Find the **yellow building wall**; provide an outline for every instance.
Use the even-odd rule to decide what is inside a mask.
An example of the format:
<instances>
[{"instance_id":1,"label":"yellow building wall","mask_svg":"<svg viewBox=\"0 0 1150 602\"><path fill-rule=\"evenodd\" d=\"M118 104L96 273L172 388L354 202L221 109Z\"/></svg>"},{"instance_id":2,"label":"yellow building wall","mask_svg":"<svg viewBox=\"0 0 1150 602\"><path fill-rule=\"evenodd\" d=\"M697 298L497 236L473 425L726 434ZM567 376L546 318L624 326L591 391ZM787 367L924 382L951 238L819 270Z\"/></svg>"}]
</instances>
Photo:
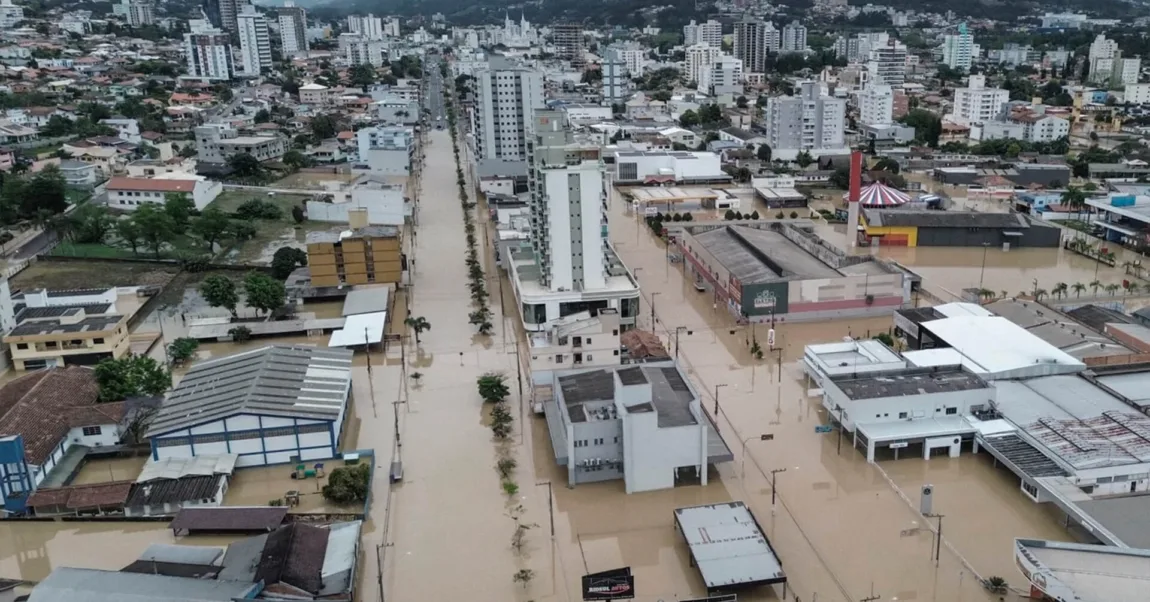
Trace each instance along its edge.
<instances>
[{"instance_id":1,"label":"yellow building wall","mask_svg":"<svg viewBox=\"0 0 1150 602\"><path fill-rule=\"evenodd\" d=\"M864 220L864 225L867 236L905 236L906 238L908 247L913 247L917 246L917 227L875 227L867 225Z\"/></svg>"}]
</instances>

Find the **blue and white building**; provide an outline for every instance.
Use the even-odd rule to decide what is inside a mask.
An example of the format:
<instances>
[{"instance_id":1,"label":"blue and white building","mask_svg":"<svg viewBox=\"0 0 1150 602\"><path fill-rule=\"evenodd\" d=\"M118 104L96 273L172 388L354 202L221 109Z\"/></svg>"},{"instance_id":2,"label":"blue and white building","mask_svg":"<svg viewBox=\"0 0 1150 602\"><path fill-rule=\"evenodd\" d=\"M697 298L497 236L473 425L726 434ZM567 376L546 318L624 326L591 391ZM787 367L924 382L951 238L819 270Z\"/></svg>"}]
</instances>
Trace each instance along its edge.
<instances>
[{"instance_id":1,"label":"blue and white building","mask_svg":"<svg viewBox=\"0 0 1150 602\"><path fill-rule=\"evenodd\" d=\"M337 455L351 386L352 350L291 346L271 346L202 363L192 368L168 396L152 423L148 433L154 460L193 457L202 454L238 454L237 466L253 466L332 458Z\"/></svg>"}]
</instances>

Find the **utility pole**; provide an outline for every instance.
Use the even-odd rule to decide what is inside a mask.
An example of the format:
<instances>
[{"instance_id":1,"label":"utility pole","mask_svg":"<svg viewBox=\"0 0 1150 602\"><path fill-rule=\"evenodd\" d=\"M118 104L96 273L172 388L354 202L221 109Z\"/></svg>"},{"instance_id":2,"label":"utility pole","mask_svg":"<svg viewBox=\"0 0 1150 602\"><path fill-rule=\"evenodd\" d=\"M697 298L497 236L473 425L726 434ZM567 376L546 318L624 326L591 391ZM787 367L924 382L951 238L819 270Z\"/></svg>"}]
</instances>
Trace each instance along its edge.
<instances>
[{"instance_id":1,"label":"utility pole","mask_svg":"<svg viewBox=\"0 0 1150 602\"><path fill-rule=\"evenodd\" d=\"M924 517L931 518L937 518L937 531L935 541L935 548L933 551L934 558L937 568L940 562L940 557L942 534L942 520L945 515L939 514L929 514Z\"/></svg>"},{"instance_id":2,"label":"utility pole","mask_svg":"<svg viewBox=\"0 0 1150 602\"><path fill-rule=\"evenodd\" d=\"M662 294L659 292L652 292L650 300L651 326L651 332L654 333L656 332L656 325L655 302L655 296Z\"/></svg>"},{"instance_id":3,"label":"utility pole","mask_svg":"<svg viewBox=\"0 0 1150 602\"><path fill-rule=\"evenodd\" d=\"M553 500L553 490L551 481L546 481L535 484L538 486L546 485L548 489L548 504L550 524L550 533L553 538L555 535L554 509Z\"/></svg>"},{"instance_id":4,"label":"utility pole","mask_svg":"<svg viewBox=\"0 0 1150 602\"><path fill-rule=\"evenodd\" d=\"M841 405L836 405L836 409L839 413L838 421L839 419L838 438L836 455L841 455L842 434L844 429L843 418L844 410Z\"/></svg>"},{"instance_id":5,"label":"utility pole","mask_svg":"<svg viewBox=\"0 0 1150 602\"><path fill-rule=\"evenodd\" d=\"M717 384L714 388L714 400L715 404L714 409L714 418L716 430L717 432L719 429L719 388L728 386L725 384Z\"/></svg>"},{"instance_id":6,"label":"utility pole","mask_svg":"<svg viewBox=\"0 0 1150 602\"><path fill-rule=\"evenodd\" d=\"M365 345L365 349L367 364L367 370L371 403L373 410L373 416L378 419L378 414L374 392L374 385L372 373L372 369L370 349L370 345ZM365 327L365 344L367 339L367 330Z\"/></svg>"},{"instance_id":7,"label":"utility pole","mask_svg":"<svg viewBox=\"0 0 1150 602\"><path fill-rule=\"evenodd\" d=\"M772 469L770 472L771 476L772 504L772 509L775 505L776 501L776 475L780 473L786 472L786 468L780 468L776 469Z\"/></svg>"},{"instance_id":8,"label":"utility pole","mask_svg":"<svg viewBox=\"0 0 1150 602\"><path fill-rule=\"evenodd\" d=\"M680 347L679 338L680 332L686 330L688 335L693 334L684 326L678 326L675 330L675 355L676 361L679 357L679 351Z\"/></svg>"}]
</instances>

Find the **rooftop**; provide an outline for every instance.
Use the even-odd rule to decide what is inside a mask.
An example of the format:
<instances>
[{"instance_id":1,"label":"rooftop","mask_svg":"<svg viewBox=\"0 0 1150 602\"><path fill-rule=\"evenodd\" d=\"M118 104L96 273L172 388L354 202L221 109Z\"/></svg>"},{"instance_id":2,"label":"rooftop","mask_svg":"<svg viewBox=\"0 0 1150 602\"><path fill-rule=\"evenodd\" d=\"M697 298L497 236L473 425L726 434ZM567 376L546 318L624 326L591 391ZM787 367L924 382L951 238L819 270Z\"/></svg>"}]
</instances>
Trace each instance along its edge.
<instances>
[{"instance_id":1,"label":"rooftop","mask_svg":"<svg viewBox=\"0 0 1150 602\"><path fill-rule=\"evenodd\" d=\"M174 531L201 531L234 532L270 531L280 526L283 522L288 510L286 507L252 506L224 506L220 507L184 507L168 525Z\"/></svg>"},{"instance_id":2,"label":"rooftop","mask_svg":"<svg viewBox=\"0 0 1150 602\"><path fill-rule=\"evenodd\" d=\"M1016 553L1032 566L1031 582L1038 582L1038 576L1045 583L1046 593L1057 599L1084 602L1140 602L1146 599L1146 575L1150 574L1150 551L1091 544L1071 543L1025 539L1015 539Z\"/></svg>"},{"instance_id":3,"label":"rooftop","mask_svg":"<svg viewBox=\"0 0 1150 602\"><path fill-rule=\"evenodd\" d=\"M1127 355L1132 352L1107 336L1095 331L1065 315L1034 302L1014 299L1001 299L983 306L983 308L1009 320L1046 342L1076 358L1095 357L1110 355Z\"/></svg>"},{"instance_id":4,"label":"rooftop","mask_svg":"<svg viewBox=\"0 0 1150 602\"><path fill-rule=\"evenodd\" d=\"M1122 397L1124 401L1143 409L1150 405L1150 371L1142 370L1137 370L1128 372L1110 373L1101 373L1095 376L1095 381L1112 392Z\"/></svg>"},{"instance_id":5,"label":"rooftop","mask_svg":"<svg viewBox=\"0 0 1150 602\"><path fill-rule=\"evenodd\" d=\"M258 584L240 582L164 576L150 574L64 567L58 567L34 588L28 602L229 602L234 599L252 598L258 590Z\"/></svg>"},{"instance_id":6,"label":"rooftop","mask_svg":"<svg viewBox=\"0 0 1150 602\"><path fill-rule=\"evenodd\" d=\"M81 485L56 488L41 488L28 497L27 505L38 512L62 510L73 511L84 511L98 508L111 509L122 506L128 498L132 483L128 481L113 482Z\"/></svg>"},{"instance_id":7,"label":"rooftop","mask_svg":"<svg viewBox=\"0 0 1150 602\"><path fill-rule=\"evenodd\" d=\"M978 228L1027 229L1034 224L1020 214L946 211L899 209L876 209L864 208L864 214L868 224L875 227L900 226L911 226L923 228Z\"/></svg>"},{"instance_id":8,"label":"rooftop","mask_svg":"<svg viewBox=\"0 0 1150 602\"><path fill-rule=\"evenodd\" d=\"M113 331L121 321L126 320L126 316L114 315L88 317L72 322L60 319L31 321L20 324L5 335L5 342L12 337L43 336L80 333L100 333Z\"/></svg>"},{"instance_id":9,"label":"rooftop","mask_svg":"<svg viewBox=\"0 0 1150 602\"><path fill-rule=\"evenodd\" d=\"M153 480L178 479L190 476L208 476L220 474L232 474L239 456L235 454L202 454L189 458L166 458L158 460L149 459L136 479L136 483L145 483Z\"/></svg>"},{"instance_id":10,"label":"rooftop","mask_svg":"<svg viewBox=\"0 0 1150 602\"><path fill-rule=\"evenodd\" d=\"M741 585L778 583L787 581L780 561L751 512L742 501L675 509L675 520L688 544L690 553L708 589Z\"/></svg>"},{"instance_id":11,"label":"rooftop","mask_svg":"<svg viewBox=\"0 0 1150 602\"><path fill-rule=\"evenodd\" d=\"M351 385L350 369L353 352L348 350L319 348L301 345L283 346L276 345L196 364L170 393L150 426L148 437L154 436L209 422L240 413L337 421L342 416Z\"/></svg>"},{"instance_id":12,"label":"rooftop","mask_svg":"<svg viewBox=\"0 0 1150 602\"><path fill-rule=\"evenodd\" d=\"M951 367L913 368L903 371L859 378L852 376L831 377L834 384L852 400L859 400L927 394L945 393L983 389L991 389L990 385L973 373Z\"/></svg>"},{"instance_id":13,"label":"rooftop","mask_svg":"<svg viewBox=\"0 0 1150 602\"><path fill-rule=\"evenodd\" d=\"M841 275L778 232L743 226L727 226L695 234L694 238L726 268L745 285L794 278L833 278Z\"/></svg>"},{"instance_id":14,"label":"rooftop","mask_svg":"<svg viewBox=\"0 0 1150 602\"><path fill-rule=\"evenodd\" d=\"M658 416L658 427L665 428L693 425L699 423L689 408L690 404L696 397L676 366L663 364L626 367L614 370L601 369L557 376L557 380L570 420L574 423L616 418L616 389L615 374L618 374L620 383L624 386L647 384L651 385L651 398L649 402L626 408L631 412L656 411ZM601 408L586 407L593 402L613 402Z\"/></svg>"},{"instance_id":15,"label":"rooftop","mask_svg":"<svg viewBox=\"0 0 1150 602\"><path fill-rule=\"evenodd\" d=\"M998 377L1013 376L1029 376L1031 371L1040 370L1045 373L1074 372L1082 370L1085 366L1081 361L1060 350L1003 317L966 315L941 319L923 323L920 327L925 328L962 354L976 372ZM987 345L987 341L994 341L995 345Z\"/></svg>"},{"instance_id":16,"label":"rooftop","mask_svg":"<svg viewBox=\"0 0 1150 602\"><path fill-rule=\"evenodd\" d=\"M120 176L115 176L107 183L106 188L111 191L119 190L142 191L150 191L170 193L192 193L197 183L195 179L168 179L139 178Z\"/></svg>"}]
</instances>

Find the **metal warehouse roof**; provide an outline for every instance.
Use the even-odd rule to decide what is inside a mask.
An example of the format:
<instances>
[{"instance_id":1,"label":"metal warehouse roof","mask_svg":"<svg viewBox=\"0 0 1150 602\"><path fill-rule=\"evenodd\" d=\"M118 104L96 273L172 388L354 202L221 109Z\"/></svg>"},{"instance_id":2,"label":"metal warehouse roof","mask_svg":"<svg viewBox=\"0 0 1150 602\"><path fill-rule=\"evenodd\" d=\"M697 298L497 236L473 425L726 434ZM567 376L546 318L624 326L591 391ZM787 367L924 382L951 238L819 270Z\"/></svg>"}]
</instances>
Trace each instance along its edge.
<instances>
[{"instance_id":1,"label":"metal warehouse roof","mask_svg":"<svg viewBox=\"0 0 1150 602\"><path fill-rule=\"evenodd\" d=\"M352 351L296 345L292 346L271 346L198 364L189 371L163 403L149 430L148 437L158 436L241 413L334 421L342 416L350 388Z\"/></svg>"},{"instance_id":2,"label":"metal warehouse roof","mask_svg":"<svg viewBox=\"0 0 1150 602\"><path fill-rule=\"evenodd\" d=\"M228 602L234 599L253 598L260 585L251 583L165 576L148 574L64 567L60 567L52 571L31 593L28 602Z\"/></svg>"},{"instance_id":3,"label":"metal warehouse roof","mask_svg":"<svg viewBox=\"0 0 1150 602\"><path fill-rule=\"evenodd\" d=\"M708 589L750 584L763 584L785 582L786 578L779 559L749 509L741 501L682 508L674 510L676 522L688 544L691 555Z\"/></svg>"}]
</instances>

